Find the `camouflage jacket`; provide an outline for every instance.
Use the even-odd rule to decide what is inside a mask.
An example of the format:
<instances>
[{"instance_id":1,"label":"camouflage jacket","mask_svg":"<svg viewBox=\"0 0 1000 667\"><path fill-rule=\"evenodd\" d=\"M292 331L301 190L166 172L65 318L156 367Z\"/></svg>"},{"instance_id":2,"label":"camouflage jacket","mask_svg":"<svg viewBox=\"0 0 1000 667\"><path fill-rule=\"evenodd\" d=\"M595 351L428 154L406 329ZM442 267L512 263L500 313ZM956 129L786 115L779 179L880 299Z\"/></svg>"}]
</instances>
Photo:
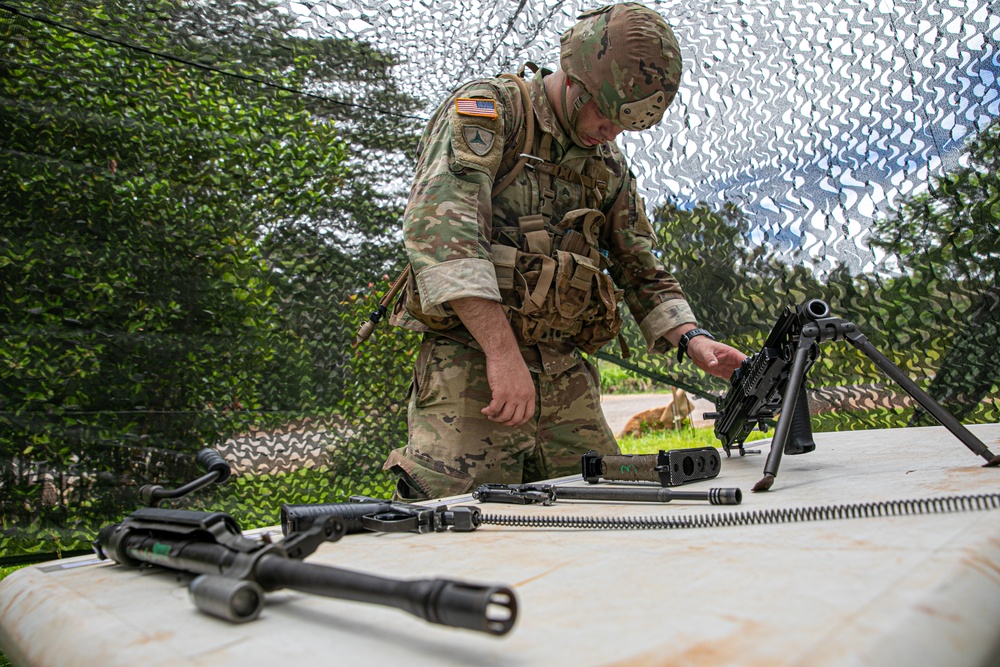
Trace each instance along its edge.
<instances>
[{"instance_id":1,"label":"camouflage jacket","mask_svg":"<svg viewBox=\"0 0 1000 667\"><path fill-rule=\"evenodd\" d=\"M419 299L421 312L445 318L453 314L447 304L452 300L471 296L501 302L491 250L496 230L517 226L518 217L540 213L540 173L529 164L506 189L492 197L493 184L512 170L525 139L525 111L516 82L495 78L468 83L450 96L435 112L420 139L418 164L403 220L403 240L412 267L411 288L402 294L393 312L392 323L423 332L431 329L408 314L405 301ZM585 186L562 178L550 178L549 205L552 221L559 221L566 212L586 206L602 210L607 220L600 236L600 248L612 261L610 271L643 335L649 352L665 352L670 346L662 335L679 324L696 322L678 283L653 253L654 235L627 161L613 141L588 149L575 145L560 125L545 95L541 78L550 72L541 70L527 83L535 116L535 147L541 146L545 134L551 135L548 161L590 176L601 185L587 193ZM540 345L541 363L546 373L556 373L579 361L578 353L557 345ZM446 334L469 343L470 335L460 325Z\"/></svg>"}]
</instances>

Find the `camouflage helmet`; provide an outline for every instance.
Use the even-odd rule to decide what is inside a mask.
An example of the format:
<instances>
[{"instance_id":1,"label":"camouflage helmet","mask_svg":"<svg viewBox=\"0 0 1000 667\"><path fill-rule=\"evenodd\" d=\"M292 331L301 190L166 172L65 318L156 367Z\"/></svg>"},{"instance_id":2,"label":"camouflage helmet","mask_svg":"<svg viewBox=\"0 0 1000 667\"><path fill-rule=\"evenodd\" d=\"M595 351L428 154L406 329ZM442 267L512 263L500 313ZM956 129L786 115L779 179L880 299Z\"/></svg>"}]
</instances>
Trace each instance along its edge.
<instances>
[{"instance_id":1,"label":"camouflage helmet","mask_svg":"<svg viewBox=\"0 0 1000 667\"><path fill-rule=\"evenodd\" d=\"M581 14L578 22L561 36L561 67L571 80L578 84L606 117L624 130L643 130L658 123L677 92L682 70L682 64L678 44L671 28L658 13L637 3L623 3L603 7Z\"/></svg>"}]
</instances>

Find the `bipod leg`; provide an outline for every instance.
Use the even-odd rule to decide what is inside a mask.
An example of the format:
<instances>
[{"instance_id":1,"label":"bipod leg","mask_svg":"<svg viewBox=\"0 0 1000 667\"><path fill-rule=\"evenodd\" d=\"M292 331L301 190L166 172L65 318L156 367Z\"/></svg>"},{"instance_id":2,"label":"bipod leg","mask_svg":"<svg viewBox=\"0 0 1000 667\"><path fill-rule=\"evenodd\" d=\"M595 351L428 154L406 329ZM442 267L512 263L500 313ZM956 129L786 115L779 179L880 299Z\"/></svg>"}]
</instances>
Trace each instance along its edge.
<instances>
[{"instance_id":1,"label":"bipod leg","mask_svg":"<svg viewBox=\"0 0 1000 667\"><path fill-rule=\"evenodd\" d=\"M803 384L810 352L815 343L813 338L802 335L795 351L788 381L782 399L782 409L772 438L771 447L764 469L764 475L751 490L755 492L769 490L772 486L780 464L786 440L794 418L796 402L799 398L800 388Z\"/></svg>"},{"instance_id":2,"label":"bipod leg","mask_svg":"<svg viewBox=\"0 0 1000 667\"><path fill-rule=\"evenodd\" d=\"M982 467L991 467L1000 466L1000 455L995 455L974 435L960 422L899 369L896 365L876 349L864 335L855 329L845 335L847 340L873 361L878 368L901 387L928 412L974 453L984 458L988 462Z\"/></svg>"}]
</instances>

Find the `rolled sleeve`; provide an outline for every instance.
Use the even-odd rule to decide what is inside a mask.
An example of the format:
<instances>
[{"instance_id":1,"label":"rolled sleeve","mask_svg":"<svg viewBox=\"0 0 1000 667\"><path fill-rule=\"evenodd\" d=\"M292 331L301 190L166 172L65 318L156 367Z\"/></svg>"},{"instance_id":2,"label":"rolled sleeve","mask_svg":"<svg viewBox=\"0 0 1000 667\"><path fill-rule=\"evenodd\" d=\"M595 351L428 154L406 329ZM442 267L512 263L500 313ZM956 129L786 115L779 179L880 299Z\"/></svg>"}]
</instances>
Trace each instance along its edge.
<instances>
[{"instance_id":1,"label":"rolled sleeve","mask_svg":"<svg viewBox=\"0 0 1000 667\"><path fill-rule=\"evenodd\" d=\"M476 259L455 260L429 267L417 274L417 286L420 293L424 309L434 308L456 299L471 297L478 297L493 301L500 302L501 298L497 284L494 266L491 261Z\"/></svg>"},{"instance_id":2,"label":"rolled sleeve","mask_svg":"<svg viewBox=\"0 0 1000 667\"><path fill-rule=\"evenodd\" d=\"M649 353L663 353L670 349L672 345L663 337L667 332L683 324L690 323L697 324L696 318L686 300L680 299L674 299L664 302L652 310L640 324L640 329L645 341Z\"/></svg>"}]
</instances>

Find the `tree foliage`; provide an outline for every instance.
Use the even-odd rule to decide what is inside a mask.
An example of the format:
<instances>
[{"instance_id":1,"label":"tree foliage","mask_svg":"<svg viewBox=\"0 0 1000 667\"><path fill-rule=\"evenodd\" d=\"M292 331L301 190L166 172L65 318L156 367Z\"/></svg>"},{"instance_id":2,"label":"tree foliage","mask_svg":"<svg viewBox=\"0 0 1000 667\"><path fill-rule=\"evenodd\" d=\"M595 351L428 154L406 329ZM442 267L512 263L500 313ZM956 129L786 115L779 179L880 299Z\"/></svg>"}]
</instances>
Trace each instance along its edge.
<instances>
[{"instance_id":1,"label":"tree foliage","mask_svg":"<svg viewBox=\"0 0 1000 667\"><path fill-rule=\"evenodd\" d=\"M4 22L0 61L0 354L0 492L5 528L35 520L41 507L76 522L135 503L115 490L152 478L189 473L189 453L256 423L284 421L306 409L333 409L343 394L356 313L349 296L363 294L374 274L399 263L391 231L400 199L379 185L411 158L414 122L399 114L416 108L417 101L398 94L390 78L392 58L356 41L294 37L294 20L266 3L90 0L72 3L21 3L18 15ZM62 471L63 484L40 484L50 470ZM392 108L398 115L374 113L377 108Z\"/></svg>"},{"instance_id":2,"label":"tree foliage","mask_svg":"<svg viewBox=\"0 0 1000 667\"><path fill-rule=\"evenodd\" d=\"M893 277L852 273L847 267L839 267L820 281L795 254L779 259L768 254L765 247L750 242L751 221L734 205L728 202L718 211L701 202L689 210L669 201L655 211L654 222L664 261L678 276L700 324L747 354L758 351L782 308L818 298L828 303L834 316L856 323L879 350L919 380L926 380L936 362L945 354L942 345L949 338L951 323L949 316L927 308L927 304L944 302L957 314L971 303L963 294L970 277L959 275L959 268L946 266L953 256L928 255L922 271L946 271L952 278L927 280L919 269ZM869 360L847 343L829 342L821 346L821 354L808 379L812 388L871 386L885 394L885 381ZM729 385L700 374L697 381L723 392ZM680 373L698 373L687 366L681 366ZM899 238L913 238L904 231L899 231ZM906 210L907 224L916 224ZM656 364L655 360L643 360L641 364Z\"/></svg>"},{"instance_id":3,"label":"tree foliage","mask_svg":"<svg viewBox=\"0 0 1000 667\"><path fill-rule=\"evenodd\" d=\"M906 201L897 214L877 225L872 244L891 255L909 276L906 282L927 303L941 303L947 294L948 345L928 391L960 418L970 414L990 391L997 392L1000 376L995 362L1000 332L1000 150L1000 121L994 121L971 141L967 148L966 165L933 180L927 191Z\"/></svg>"}]
</instances>

